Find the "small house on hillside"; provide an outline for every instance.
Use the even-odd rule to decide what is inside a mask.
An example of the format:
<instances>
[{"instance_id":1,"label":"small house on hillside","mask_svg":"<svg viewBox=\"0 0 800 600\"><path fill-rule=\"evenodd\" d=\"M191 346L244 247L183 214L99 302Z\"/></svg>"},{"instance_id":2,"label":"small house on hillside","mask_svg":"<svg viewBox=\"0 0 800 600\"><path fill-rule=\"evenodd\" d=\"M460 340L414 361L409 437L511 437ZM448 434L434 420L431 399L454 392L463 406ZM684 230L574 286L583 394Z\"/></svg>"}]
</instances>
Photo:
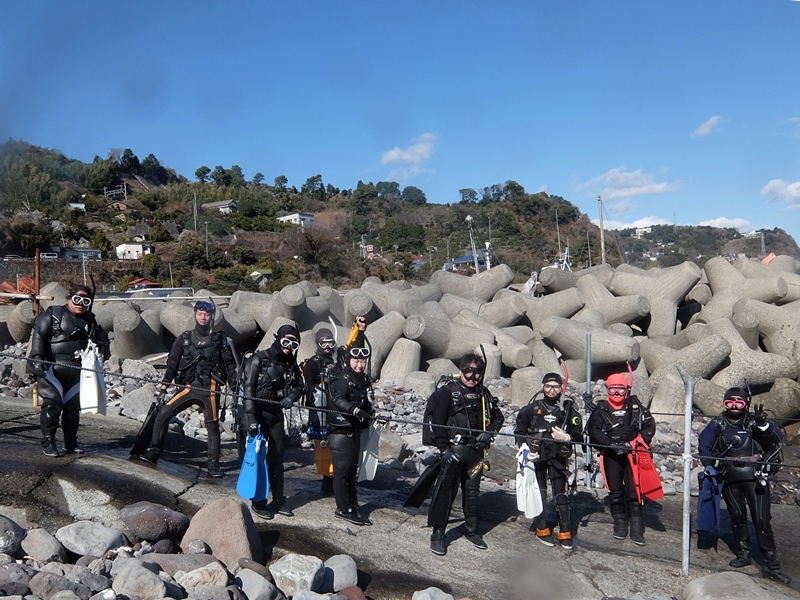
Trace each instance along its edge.
<instances>
[{"instance_id":1,"label":"small house on hillside","mask_svg":"<svg viewBox=\"0 0 800 600\"><path fill-rule=\"evenodd\" d=\"M314 222L314 215L306 213L295 213L283 216L277 218L277 221L283 223L289 223L303 227L312 225Z\"/></svg>"},{"instance_id":2,"label":"small house on hillside","mask_svg":"<svg viewBox=\"0 0 800 600\"><path fill-rule=\"evenodd\" d=\"M124 243L117 246L115 250L118 259L123 260L137 260L142 258L146 255L154 252L154 248L151 244L141 243Z\"/></svg>"},{"instance_id":3,"label":"small house on hillside","mask_svg":"<svg viewBox=\"0 0 800 600\"><path fill-rule=\"evenodd\" d=\"M259 268L251 271L250 278L260 287L266 285L269 279L272 274L272 268Z\"/></svg>"},{"instance_id":4,"label":"small house on hillside","mask_svg":"<svg viewBox=\"0 0 800 600\"><path fill-rule=\"evenodd\" d=\"M221 201L205 203L201 205L204 210L214 211L215 210L223 214L230 214L238 212L238 206L235 200L225 200Z\"/></svg>"}]
</instances>

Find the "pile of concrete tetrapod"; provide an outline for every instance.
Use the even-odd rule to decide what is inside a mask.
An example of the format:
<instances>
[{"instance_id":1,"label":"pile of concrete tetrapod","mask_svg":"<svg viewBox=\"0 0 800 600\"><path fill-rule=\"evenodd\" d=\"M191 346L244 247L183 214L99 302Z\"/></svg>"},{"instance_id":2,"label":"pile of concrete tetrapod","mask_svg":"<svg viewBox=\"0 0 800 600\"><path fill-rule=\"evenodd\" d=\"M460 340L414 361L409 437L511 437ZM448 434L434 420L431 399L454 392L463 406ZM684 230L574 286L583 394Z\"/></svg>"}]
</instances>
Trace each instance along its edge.
<instances>
[{"instance_id":1,"label":"pile of concrete tetrapod","mask_svg":"<svg viewBox=\"0 0 800 600\"><path fill-rule=\"evenodd\" d=\"M626 265L601 265L575 272L547 268L539 274L540 295L519 292L511 269L504 264L472 276L436 271L426 285L413 285L403 280L386 283L369 276L358 289L341 291L303 281L271 294L237 291L228 300L201 289L196 295L211 296L219 307L214 326L226 332L239 359L246 351L270 346L275 331L283 324L295 322L303 334L298 357L313 355L315 330L335 324L339 342L345 342L355 315L368 316L367 335L372 348L370 375L376 380L389 380L424 397L431 393L440 375L457 371L454 362L467 352L483 353L487 360L486 378L511 375L511 403L526 405L546 372L566 370L572 383L587 379L587 334L591 334L592 379L599 380L613 372L633 371L633 391L662 422L683 419L685 390L679 367L693 380L693 406L706 415L718 414L724 389L749 383L755 396L777 419L800 417L800 271L796 259L780 255L767 264L741 258L732 263L721 257L711 258L702 269L690 261L673 267L645 270ZM167 351L175 337L193 325L192 302L175 297L165 300L147 299L147 291L130 301L98 300L93 309L100 324L112 335L111 351L115 359L140 359ZM33 319L32 304L28 301L4 308L5 322L0 329L0 344L28 340ZM49 283L40 292L56 298L42 307L66 302L67 291L59 283Z\"/></svg>"}]
</instances>

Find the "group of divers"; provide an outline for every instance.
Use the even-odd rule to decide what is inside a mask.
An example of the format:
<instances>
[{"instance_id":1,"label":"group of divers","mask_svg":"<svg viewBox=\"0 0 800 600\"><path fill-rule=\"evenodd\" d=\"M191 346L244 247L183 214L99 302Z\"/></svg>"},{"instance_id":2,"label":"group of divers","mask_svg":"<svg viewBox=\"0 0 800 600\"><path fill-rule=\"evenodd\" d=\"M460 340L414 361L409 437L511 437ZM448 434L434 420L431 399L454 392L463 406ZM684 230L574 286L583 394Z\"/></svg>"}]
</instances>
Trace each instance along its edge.
<instances>
[{"instance_id":1,"label":"group of divers","mask_svg":"<svg viewBox=\"0 0 800 600\"><path fill-rule=\"evenodd\" d=\"M240 431L243 440L263 436L267 441L266 465L271 503L264 497L251 498L252 513L263 519L294 515L286 505L283 459L287 442L283 411L299 403L308 407L307 433L324 465L322 490L335 497L335 517L360 526L373 524L359 509L356 486L364 441L375 411L368 365L371 349L365 335L366 318L356 316L348 343L338 347L334 333L325 327L316 331L316 353L298 365L299 329L291 324L279 327L269 348L251 353L239 370L224 333L212 331L216 307L212 300L194 304L194 327L176 338L169 354L156 405L131 451L143 461L154 462L161 457L170 419L192 404L203 410L208 436L208 476L220 478L220 396L225 383L240 399ZM537 539L546 545L573 549L567 465L576 445L587 443L596 449L609 499L614 539L629 539L644 547L643 498L657 499L663 493L649 452L656 421L631 390L630 380L622 373L606 377L607 397L592 404L586 425L571 399L562 396L564 381L559 373L548 373L530 403L518 411L514 433L519 450L518 505L530 519ZM781 467L782 433L759 404L751 408L749 387L728 389L724 394L721 412L699 435L698 453L704 468L698 506L699 528L718 529L721 497L730 516L735 554L729 565L737 569L752 564L748 512L753 523L765 574L788 585L791 578L780 569L771 522L769 476ZM458 362L459 373L442 379L426 404L422 441L439 449L439 458L421 475L405 505L418 507L431 494L428 524L432 529L429 549L439 556L447 553L445 530L456 495L461 489L465 538L480 550L488 547L478 530L479 490L486 452L505 421L496 400L483 384L485 359L469 353ZM37 378L43 453L52 457L85 452L78 443L80 355L90 342L103 347L105 335L92 314L93 292L86 286L74 285L65 305L48 307L34 322L28 370ZM545 509L549 486L554 500L558 522L548 522ZM60 420L63 433L63 453L56 445L55 436ZM178 391L169 397L168 388L174 383Z\"/></svg>"}]
</instances>

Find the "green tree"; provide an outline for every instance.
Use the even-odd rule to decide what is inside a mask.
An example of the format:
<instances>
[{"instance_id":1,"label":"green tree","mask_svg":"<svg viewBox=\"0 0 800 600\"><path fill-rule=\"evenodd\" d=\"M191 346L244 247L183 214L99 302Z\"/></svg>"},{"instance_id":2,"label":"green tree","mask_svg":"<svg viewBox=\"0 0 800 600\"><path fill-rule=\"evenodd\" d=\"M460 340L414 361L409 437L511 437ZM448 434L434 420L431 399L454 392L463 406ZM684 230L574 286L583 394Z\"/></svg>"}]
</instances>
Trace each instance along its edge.
<instances>
[{"instance_id":1,"label":"green tree","mask_svg":"<svg viewBox=\"0 0 800 600\"><path fill-rule=\"evenodd\" d=\"M150 240L156 242L160 242L169 241L173 238L170 233L162 224L158 223L152 227L150 234Z\"/></svg>"},{"instance_id":2,"label":"green tree","mask_svg":"<svg viewBox=\"0 0 800 600\"><path fill-rule=\"evenodd\" d=\"M91 242L94 247L99 249L105 252L110 252L112 249L112 245L101 228L95 228L92 233Z\"/></svg>"},{"instance_id":3,"label":"green tree","mask_svg":"<svg viewBox=\"0 0 800 600\"><path fill-rule=\"evenodd\" d=\"M478 198L478 194L474 189L470 188L459 189L459 193L461 197L460 204L473 204L477 202Z\"/></svg>"},{"instance_id":4,"label":"green tree","mask_svg":"<svg viewBox=\"0 0 800 600\"><path fill-rule=\"evenodd\" d=\"M233 165L229 171L231 178L231 185L238 187L243 187L247 184L243 173L241 167L237 165Z\"/></svg>"},{"instance_id":5,"label":"green tree","mask_svg":"<svg viewBox=\"0 0 800 600\"><path fill-rule=\"evenodd\" d=\"M141 166L140 162L137 156L133 153L131 149L125 149L120 160L120 171L126 173L134 174L136 175L140 174Z\"/></svg>"},{"instance_id":6,"label":"green tree","mask_svg":"<svg viewBox=\"0 0 800 600\"><path fill-rule=\"evenodd\" d=\"M401 195L399 184L396 182L391 182L381 181L376 184L375 188L377 193L379 197L384 198L389 195L396 197L400 197Z\"/></svg>"},{"instance_id":7,"label":"green tree","mask_svg":"<svg viewBox=\"0 0 800 600\"><path fill-rule=\"evenodd\" d=\"M195 176L201 184L207 181L208 177L212 170L206 166L200 166L195 172Z\"/></svg>"},{"instance_id":8,"label":"green tree","mask_svg":"<svg viewBox=\"0 0 800 600\"><path fill-rule=\"evenodd\" d=\"M143 257L142 266L144 277L153 281L158 281L161 276L162 259L157 254L148 254Z\"/></svg>"},{"instance_id":9,"label":"green tree","mask_svg":"<svg viewBox=\"0 0 800 600\"><path fill-rule=\"evenodd\" d=\"M325 189L321 174L308 178L301 188L301 193L306 193L317 199L321 200L325 200Z\"/></svg>"},{"instance_id":10,"label":"green tree","mask_svg":"<svg viewBox=\"0 0 800 600\"><path fill-rule=\"evenodd\" d=\"M242 265L236 265L232 267L215 269L213 273L214 277L214 283L210 285L211 291L223 295L229 295L238 290L242 290L255 292L259 291L258 286L249 275L251 271Z\"/></svg>"},{"instance_id":11,"label":"green tree","mask_svg":"<svg viewBox=\"0 0 800 600\"><path fill-rule=\"evenodd\" d=\"M403 189L402 194L402 199L407 202L411 204L418 205L422 205L426 204L427 200L424 192L420 189L414 186L408 186Z\"/></svg>"},{"instance_id":12,"label":"green tree","mask_svg":"<svg viewBox=\"0 0 800 600\"><path fill-rule=\"evenodd\" d=\"M264 179L264 175L260 172L257 172L254 176L252 182L254 186L258 187L262 185Z\"/></svg>"},{"instance_id":13,"label":"green tree","mask_svg":"<svg viewBox=\"0 0 800 600\"><path fill-rule=\"evenodd\" d=\"M286 188L288 181L287 177L283 175L280 175L275 178L274 183L275 187L276 187L282 190Z\"/></svg>"},{"instance_id":14,"label":"green tree","mask_svg":"<svg viewBox=\"0 0 800 600\"><path fill-rule=\"evenodd\" d=\"M230 172L222 167L221 165L217 165L214 169L210 174L210 178L216 186L228 186L232 184L232 176Z\"/></svg>"},{"instance_id":15,"label":"green tree","mask_svg":"<svg viewBox=\"0 0 800 600\"><path fill-rule=\"evenodd\" d=\"M231 258L240 264L249 265L255 265L257 258L255 252L251 248L244 246L240 246L236 245L231 252Z\"/></svg>"}]
</instances>

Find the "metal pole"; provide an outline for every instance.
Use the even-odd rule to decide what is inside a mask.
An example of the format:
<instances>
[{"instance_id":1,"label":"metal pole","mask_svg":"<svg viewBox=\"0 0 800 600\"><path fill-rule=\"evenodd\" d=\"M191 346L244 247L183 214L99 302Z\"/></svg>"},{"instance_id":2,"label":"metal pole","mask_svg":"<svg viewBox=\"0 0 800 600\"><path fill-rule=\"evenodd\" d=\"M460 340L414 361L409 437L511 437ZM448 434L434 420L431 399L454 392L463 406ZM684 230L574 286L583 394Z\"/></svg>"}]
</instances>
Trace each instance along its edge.
<instances>
[{"instance_id":1,"label":"metal pole","mask_svg":"<svg viewBox=\"0 0 800 600\"><path fill-rule=\"evenodd\" d=\"M599 206L599 214L600 212L599 221L600 232L601 254L601 264L606 264L606 257L604 237L603 209L602 200L600 195L598 194L597 199Z\"/></svg>"},{"instance_id":2,"label":"metal pole","mask_svg":"<svg viewBox=\"0 0 800 600\"><path fill-rule=\"evenodd\" d=\"M592 400L593 396L592 391L592 371L591 348L591 334L587 332L586 339L586 361L587 365L586 386L584 394L584 400L586 413L586 420L588 422L593 404ZM585 484L589 490L595 487L596 472L593 466L593 458L591 445L586 445L586 462L585 469L586 471Z\"/></svg>"},{"instance_id":3,"label":"metal pole","mask_svg":"<svg viewBox=\"0 0 800 600\"><path fill-rule=\"evenodd\" d=\"M693 386L691 378L682 365L677 367L684 384L685 396L684 441L684 454L683 459L684 463L683 476L683 537L682 576L689 576L689 566L691 535L691 471L692 467L691 444L692 422Z\"/></svg>"},{"instance_id":4,"label":"metal pole","mask_svg":"<svg viewBox=\"0 0 800 600\"><path fill-rule=\"evenodd\" d=\"M82 254L82 258L83 278L83 284L86 285L86 254L84 251Z\"/></svg>"},{"instance_id":5,"label":"metal pole","mask_svg":"<svg viewBox=\"0 0 800 600\"><path fill-rule=\"evenodd\" d=\"M205 251L207 262L208 260L208 253L209 255L208 248L208 223L209 222L205 221Z\"/></svg>"}]
</instances>

